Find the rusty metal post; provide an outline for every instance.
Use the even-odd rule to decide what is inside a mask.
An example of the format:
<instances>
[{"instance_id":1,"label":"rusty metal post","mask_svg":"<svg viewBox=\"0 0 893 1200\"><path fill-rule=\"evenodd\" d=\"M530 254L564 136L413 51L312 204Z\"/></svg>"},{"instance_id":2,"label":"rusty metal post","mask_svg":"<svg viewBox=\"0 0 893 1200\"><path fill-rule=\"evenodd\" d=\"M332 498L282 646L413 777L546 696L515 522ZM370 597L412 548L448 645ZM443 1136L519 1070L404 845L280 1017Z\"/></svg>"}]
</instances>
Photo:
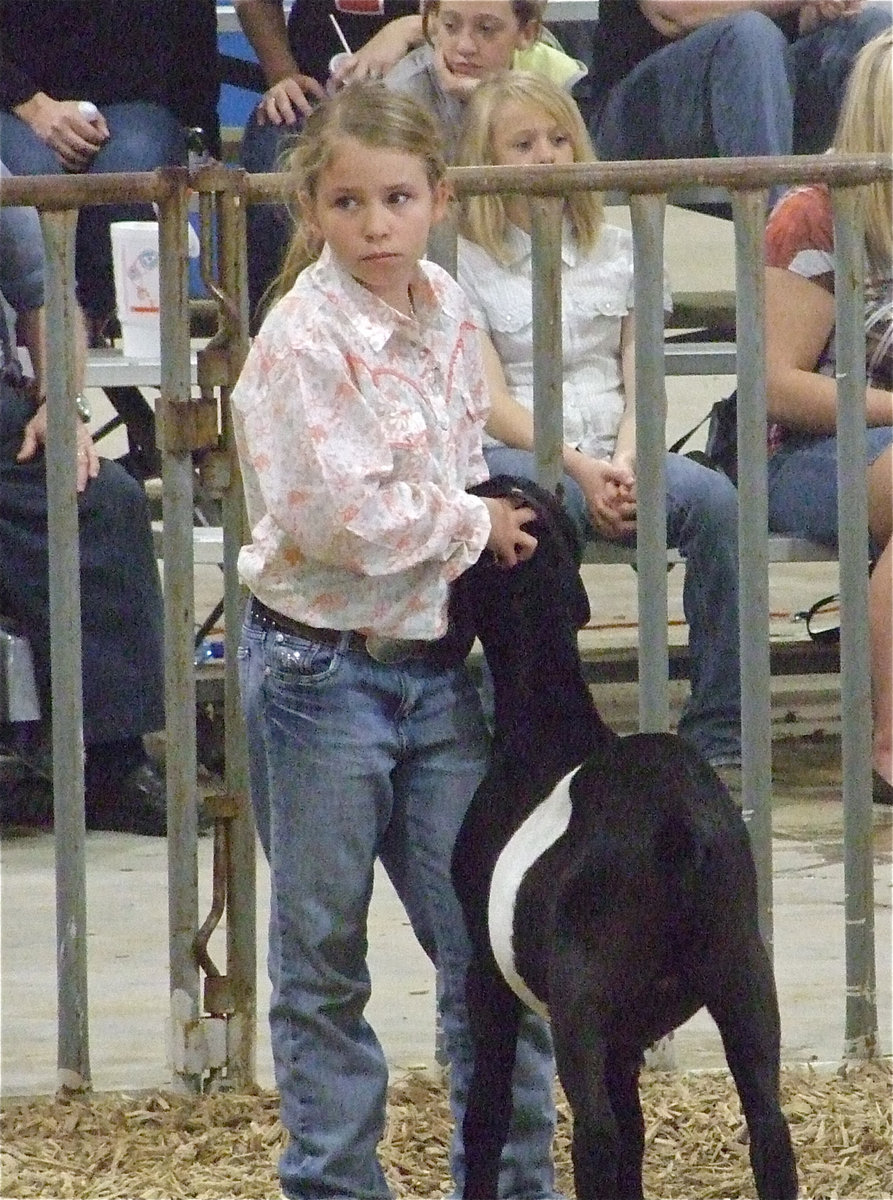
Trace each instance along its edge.
<instances>
[{"instance_id":1,"label":"rusty metal post","mask_svg":"<svg viewBox=\"0 0 893 1200\"><path fill-rule=\"evenodd\" d=\"M57 1045L58 1084L63 1089L80 1090L90 1088L87 957L81 606L79 560L79 525L76 492L76 426L79 419L73 400L80 384L76 379L76 323L74 235L78 214L76 210L40 214L46 254L47 364L48 435L46 452L48 509L52 750L55 844L58 1002Z\"/></svg>"},{"instance_id":2,"label":"rusty metal post","mask_svg":"<svg viewBox=\"0 0 893 1200\"><path fill-rule=\"evenodd\" d=\"M864 311L865 239L856 190L842 188L833 193L834 216L837 398L839 567L841 584L841 690L846 699L842 713L842 749L844 840L846 997L844 1057L858 1059L874 1057L878 1052L874 918L871 771L871 701L868 629L868 550L865 532L869 518L865 458L865 401L866 379Z\"/></svg>"},{"instance_id":3,"label":"rusty metal post","mask_svg":"<svg viewBox=\"0 0 893 1200\"><path fill-rule=\"evenodd\" d=\"M229 331L228 350L229 375L221 391L222 448L230 463L229 481L223 496L224 561L224 613L226 636L225 673L225 750L227 795L236 801L236 815L230 824L230 868L227 886L227 973L231 981L230 996L232 1005L227 1040L227 1075L231 1086L245 1088L256 1082L257 968L256 941L256 834L249 796L247 746L240 702L236 654L245 599L237 571L237 557L244 541L245 519L241 477L233 436L229 398L248 350L247 267L244 200L238 188L218 194L220 281L225 294L233 300L236 325Z\"/></svg>"},{"instance_id":4,"label":"rusty metal post","mask_svg":"<svg viewBox=\"0 0 893 1200\"><path fill-rule=\"evenodd\" d=\"M642 731L663 731L669 728L669 660L667 610L666 439L666 397L664 375L664 317L663 300L665 195L632 195L629 201L634 245L636 350L637 574L639 626L639 724Z\"/></svg>"},{"instance_id":5,"label":"rusty metal post","mask_svg":"<svg viewBox=\"0 0 893 1200\"><path fill-rule=\"evenodd\" d=\"M733 194L736 255L736 309L738 361L738 438L740 650L742 695L742 740L743 816L748 825L757 872L759 915L762 937L771 954L773 938L771 772L771 691L766 444L765 292L763 239L768 193L760 190Z\"/></svg>"},{"instance_id":6,"label":"rusty metal post","mask_svg":"<svg viewBox=\"0 0 893 1200\"><path fill-rule=\"evenodd\" d=\"M205 1059L199 1028L199 972L193 956L193 942L198 924L197 834L197 773L194 659L193 498L194 476L189 420L191 386L187 256L187 171L172 167L158 174L168 183L159 205L162 392L157 411L163 467L163 521L166 727L169 732L166 755L169 896L170 1052L174 1085L188 1091L199 1091Z\"/></svg>"}]
</instances>

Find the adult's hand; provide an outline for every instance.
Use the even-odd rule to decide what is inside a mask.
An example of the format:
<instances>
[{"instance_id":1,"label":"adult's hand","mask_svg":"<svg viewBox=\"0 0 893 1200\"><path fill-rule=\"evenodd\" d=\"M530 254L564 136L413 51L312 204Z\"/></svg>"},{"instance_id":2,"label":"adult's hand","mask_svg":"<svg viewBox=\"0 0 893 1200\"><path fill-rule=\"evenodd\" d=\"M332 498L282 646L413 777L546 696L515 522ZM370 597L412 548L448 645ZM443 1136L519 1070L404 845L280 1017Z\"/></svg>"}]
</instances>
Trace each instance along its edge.
<instances>
[{"instance_id":1,"label":"adult's hand","mask_svg":"<svg viewBox=\"0 0 893 1200\"><path fill-rule=\"evenodd\" d=\"M859 13L865 7L865 0L811 0L800 8L798 29L801 36L812 32L822 24Z\"/></svg>"},{"instance_id":2,"label":"adult's hand","mask_svg":"<svg viewBox=\"0 0 893 1200\"><path fill-rule=\"evenodd\" d=\"M102 113L95 111L91 116L81 112L80 101L70 100L58 101L39 91L28 100L14 108L13 112L29 126L38 138L52 150L65 170L74 173L86 172L95 156L111 135Z\"/></svg>"},{"instance_id":3,"label":"adult's hand","mask_svg":"<svg viewBox=\"0 0 893 1200\"><path fill-rule=\"evenodd\" d=\"M325 98L325 91L316 80L309 76L298 74L283 78L269 88L260 101L255 111L257 123L261 125L268 124L276 126L297 124L300 115L309 115L315 101Z\"/></svg>"},{"instance_id":4,"label":"adult's hand","mask_svg":"<svg viewBox=\"0 0 893 1200\"><path fill-rule=\"evenodd\" d=\"M100 468L99 458L91 436L85 425L78 421L76 433L77 445L77 481L76 486L79 493L84 491L89 480L96 477ZM47 435L47 407L44 401L25 427L21 446L16 456L16 462L26 462L32 460L41 448L46 445Z\"/></svg>"}]
</instances>

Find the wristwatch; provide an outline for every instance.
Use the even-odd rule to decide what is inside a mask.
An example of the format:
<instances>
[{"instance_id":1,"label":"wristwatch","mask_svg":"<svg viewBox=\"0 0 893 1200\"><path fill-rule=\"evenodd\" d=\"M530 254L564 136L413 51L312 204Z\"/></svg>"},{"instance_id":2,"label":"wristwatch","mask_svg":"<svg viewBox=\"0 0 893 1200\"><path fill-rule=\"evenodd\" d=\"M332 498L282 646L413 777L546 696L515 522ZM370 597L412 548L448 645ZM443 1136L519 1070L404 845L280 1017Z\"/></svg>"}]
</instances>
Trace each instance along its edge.
<instances>
[{"instance_id":1,"label":"wristwatch","mask_svg":"<svg viewBox=\"0 0 893 1200\"><path fill-rule=\"evenodd\" d=\"M89 404L82 393L78 393L74 398L75 408L82 421L86 424L91 420L92 414Z\"/></svg>"}]
</instances>

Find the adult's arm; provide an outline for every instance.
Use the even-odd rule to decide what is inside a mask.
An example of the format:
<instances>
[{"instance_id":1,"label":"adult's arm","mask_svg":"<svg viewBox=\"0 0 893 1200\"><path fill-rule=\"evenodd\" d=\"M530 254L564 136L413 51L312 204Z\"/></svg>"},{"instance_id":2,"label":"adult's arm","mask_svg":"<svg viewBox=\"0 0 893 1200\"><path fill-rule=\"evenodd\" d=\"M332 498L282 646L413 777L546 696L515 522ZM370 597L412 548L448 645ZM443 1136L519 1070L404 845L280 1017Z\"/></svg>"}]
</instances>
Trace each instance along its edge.
<instances>
[{"instance_id":1,"label":"adult's arm","mask_svg":"<svg viewBox=\"0 0 893 1200\"><path fill-rule=\"evenodd\" d=\"M286 20L281 0L235 0L235 11L241 27L256 54L268 88L257 108L257 123L294 124L298 113L309 114L314 100L324 97L324 91L316 80L302 72L292 53L289 41Z\"/></svg>"},{"instance_id":2,"label":"adult's arm","mask_svg":"<svg viewBox=\"0 0 893 1200\"><path fill-rule=\"evenodd\" d=\"M818 433L833 433L836 428L837 405L835 380L816 371L817 364L835 324L835 303L833 295L820 285L786 269L770 267L766 271L766 336L767 408L770 418L788 427ZM869 426L893 425L893 393L874 387L866 389L866 421Z\"/></svg>"}]
</instances>

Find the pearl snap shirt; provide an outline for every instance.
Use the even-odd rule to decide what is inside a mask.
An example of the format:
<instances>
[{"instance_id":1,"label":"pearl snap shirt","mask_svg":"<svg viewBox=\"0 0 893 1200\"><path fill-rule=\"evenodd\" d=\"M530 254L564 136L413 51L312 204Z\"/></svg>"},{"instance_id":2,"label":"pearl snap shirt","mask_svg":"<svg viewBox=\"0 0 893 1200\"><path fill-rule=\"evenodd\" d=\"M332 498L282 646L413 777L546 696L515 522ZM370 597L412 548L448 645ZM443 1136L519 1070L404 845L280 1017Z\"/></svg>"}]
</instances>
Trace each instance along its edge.
<instances>
[{"instance_id":1,"label":"pearl snap shirt","mask_svg":"<svg viewBox=\"0 0 893 1200\"><path fill-rule=\"evenodd\" d=\"M594 250L585 254L580 251L566 222L562 244L562 306L564 434L567 443L598 459L611 457L625 403L620 353L621 321L634 307L632 236L625 229L604 225ZM459 239L458 278L474 308L480 327L489 334L501 361L510 391L520 404L533 410L533 340L531 239L527 233L511 225L508 235L510 261L501 264L480 246L463 238ZM669 290L665 282L665 308L671 307Z\"/></svg>"},{"instance_id":2,"label":"pearl snap shirt","mask_svg":"<svg viewBox=\"0 0 893 1200\"><path fill-rule=\"evenodd\" d=\"M484 502L464 489L488 476L480 447L487 406L479 341L467 301L456 283L437 266L423 262L411 287L416 319L404 317L355 281L325 248L320 260L302 272L291 291L274 307L254 341L232 396L234 428L242 472L251 539L238 556L240 578L260 600L285 615L318 627L359 630L392 637L432 639L445 633L448 584L479 557L491 530Z\"/></svg>"}]
</instances>

